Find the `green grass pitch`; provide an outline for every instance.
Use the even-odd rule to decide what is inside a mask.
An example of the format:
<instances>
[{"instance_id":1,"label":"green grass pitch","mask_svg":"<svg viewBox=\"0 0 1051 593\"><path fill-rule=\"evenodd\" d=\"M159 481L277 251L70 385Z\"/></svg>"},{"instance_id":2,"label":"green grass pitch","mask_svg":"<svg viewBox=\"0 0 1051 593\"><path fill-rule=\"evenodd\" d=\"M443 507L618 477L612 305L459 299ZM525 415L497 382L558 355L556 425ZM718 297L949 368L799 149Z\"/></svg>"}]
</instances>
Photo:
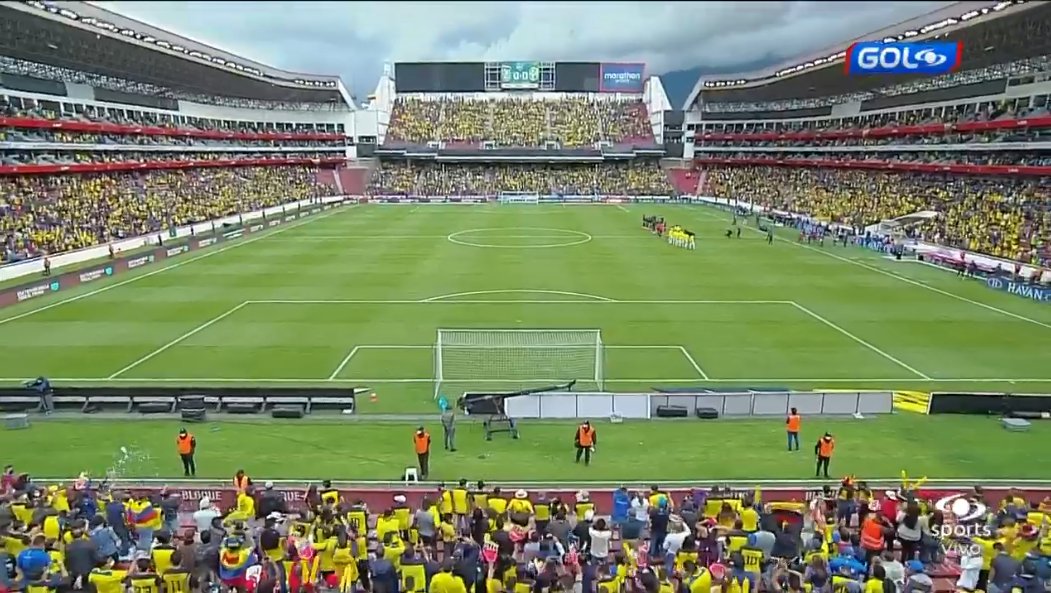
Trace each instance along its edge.
<instances>
[{"instance_id":1,"label":"green grass pitch","mask_svg":"<svg viewBox=\"0 0 1051 593\"><path fill-rule=\"evenodd\" d=\"M359 404L360 414L433 413L433 345L437 328L598 328L606 345L606 387L623 392L659 384L989 391L1038 392L1051 388L1051 307L987 289L981 284L915 263L895 262L858 248L799 246L788 232L772 245L750 229L739 239L725 239L726 213L691 206L423 206L361 206L344 209L182 260L0 311L0 381L11 384L42 373L58 384L365 384L375 389L379 401ZM811 472L809 455L767 454L784 446L778 422L749 420L702 424L653 421L604 426L599 461L589 470L591 479L806 478ZM223 424L217 432L199 431L220 446L202 449L205 474L226 477L237 459L260 475L392 479L410 460L409 427L357 421L349 425L317 423ZM1029 434L1003 434L987 419L895 416L861 421L826 421L841 435L842 463L863 463L875 475L894 476L900 468L941 477L1036 477L1022 464L1002 463L995 448L1046 450L1051 432L1039 424ZM141 473L169 475L172 423L95 421L38 423L28 432L0 433L0 446L39 475L99 470L122 443L143 447L158 464ZM584 479L567 457L571 426L531 422L522 441L481 444L473 426L461 431L462 452L435 460L435 476L501 479ZM642 214L659 214L698 233L697 251L676 250L639 228ZM325 463L284 453L276 435L295 437L305 450L338 449L341 442L360 443L362 452ZM696 443L655 463L639 447L681 441ZM705 450L709 439L735 446L733 463ZM884 460L907 443L914 461Z\"/></svg>"}]
</instances>

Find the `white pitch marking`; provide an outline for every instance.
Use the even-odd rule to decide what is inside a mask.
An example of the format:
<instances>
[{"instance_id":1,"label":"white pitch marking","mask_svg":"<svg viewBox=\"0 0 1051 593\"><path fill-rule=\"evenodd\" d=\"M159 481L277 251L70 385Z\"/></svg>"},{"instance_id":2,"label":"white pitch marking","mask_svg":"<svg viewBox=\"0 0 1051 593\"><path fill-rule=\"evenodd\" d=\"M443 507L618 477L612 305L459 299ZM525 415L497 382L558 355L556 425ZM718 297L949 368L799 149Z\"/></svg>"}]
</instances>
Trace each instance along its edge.
<instances>
[{"instance_id":1,"label":"white pitch marking","mask_svg":"<svg viewBox=\"0 0 1051 593\"><path fill-rule=\"evenodd\" d=\"M858 261L807 245L797 243L779 236L774 236L777 240L833 258L898 280L914 286L964 302L1022 321L1046 328L1051 330L1051 324L1034 319L1015 313L938 288L929 285L920 281ZM763 232L750 226L746 229L759 233ZM711 218L717 218L706 212L699 212L705 216ZM725 217L718 217L719 220L726 221Z\"/></svg>"},{"instance_id":2,"label":"white pitch marking","mask_svg":"<svg viewBox=\"0 0 1051 593\"><path fill-rule=\"evenodd\" d=\"M616 207L620 210L624 212L630 213L630 211L622 205L618 204Z\"/></svg>"},{"instance_id":3,"label":"white pitch marking","mask_svg":"<svg viewBox=\"0 0 1051 593\"><path fill-rule=\"evenodd\" d=\"M769 300L617 300L613 299L593 300L551 300L541 299L519 300L481 299L448 300L451 295L442 295L441 300L432 300L437 297L418 300L365 300L343 299L315 300L308 299L298 300L254 300L246 301L250 304L363 304L383 305L406 304L556 304L562 305L571 304L643 304L690 305L792 305L793 301Z\"/></svg>"},{"instance_id":4,"label":"white pitch marking","mask_svg":"<svg viewBox=\"0 0 1051 593\"><path fill-rule=\"evenodd\" d=\"M300 222L279 228L218 249L209 250L204 253L137 276L84 293L71 297L16 315L0 319L0 325L23 318L66 304L78 301L164 272L173 269L216 255L235 248L253 243L260 240L278 235L282 233L328 217L345 209L337 208L327 214L311 217ZM346 208L353 208L357 205L351 205Z\"/></svg>"},{"instance_id":5,"label":"white pitch marking","mask_svg":"<svg viewBox=\"0 0 1051 593\"><path fill-rule=\"evenodd\" d=\"M435 302L445 300L456 299L460 297L501 294L544 294L575 297L605 302L609 302L613 300L606 297L584 293L568 291L533 289L506 289L504 290L494 290L472 291L446 294L428 298L421 301L424 302Z\"/></svg>"},{"instance_id":6,"label":"white pitch marking","mask_svg":"<svg viewBox=\"0 0 1051 593\"><path fill-rule=\"evenodd\" d=\"M679 346L680 351L686 358L693 367L704 380L710 380L709 377L696 361L685 347Z\"/></svg>"},{"instance_id":7,"label":"white pitch marking","mask_svg":"<svg viewBox=\"0 0 1051 593\"><path fill-rule=\"evenodd\" d=\"M196 327L149 353L112 374L107 378L114 379L145 362L194 335L231 315L250 303L246 301L235 306L227 311Z\"/></svg>"},{"instance_id":8,"label":"white pitch marking","mask_svg":"<svg viewBox=\"0 0 1051 593\"><path fill-rule=\"evenodd\" d=\"M933 380L930 376L916 369L845 329L824 317L804 306L794 302L792 303L796 308L814 319L838 332L875 353L903 368L923 379L928 381Z\"/></svg>"},{"instance_id":9,"label":"white pitch marking","mask_svg":"<svg viewBox=\"0 0 1051 593\"><path fill-rule=\"evenodd\" d=\"M328 381L332 381L336 379L350 361L355 355L361 347L356 345L349 353L340 363L330 376L328 377Z\"/></svg>"}]
</instances>

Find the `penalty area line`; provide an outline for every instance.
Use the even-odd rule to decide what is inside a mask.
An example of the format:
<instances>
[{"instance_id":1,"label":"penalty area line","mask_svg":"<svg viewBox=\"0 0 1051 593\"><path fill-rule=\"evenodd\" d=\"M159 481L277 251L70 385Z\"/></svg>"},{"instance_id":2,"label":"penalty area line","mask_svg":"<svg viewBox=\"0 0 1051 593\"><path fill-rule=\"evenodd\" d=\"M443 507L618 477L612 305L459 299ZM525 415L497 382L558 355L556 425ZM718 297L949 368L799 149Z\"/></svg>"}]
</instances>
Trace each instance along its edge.
<instances>
[{"instance_id":1,"label":"penalty area line","mask_svg":"<svg viewBox=\"0 0 1051 593\"><path fill-rule=\"evenodd\" d=\"M680 383L696 385L698 381L722 384L746 384L761 385L775 383L781 386L804 383L853 384L863 383L884 386L894 386L912 383L950 384L973 383L1029 383L1038 384L1051 383L1051 378L954 378L922 379L910 377L890 378L729 378L704 379L695 376L684 378L660 378L604 379L605 384L661 384ZM270 383L377 383L417 383L434 382L435 378L343 378L330 380L326 378L135 378L122 377L112 378L94 377L90 378L51 378L51 382L78 383L165 383L182 384L227 383L261 384ZM552 379L513 380L494 378L443 382L450 383L492 382L545 383L564 381L565 377ZM28 381L31 377L0 378L0 382L14 383Z\"/></svg>"},{"instance_id":2,"label":"penalty area line","mask_svg":"<svg viewBox=\"0 0 1051 593\"><path fill-rule=\"evenodd\" d=\"M334 381L340 374L351 360L361 348L361 346L355 346L342 360L336 368L327 379L329 381Z\"/></svg>"}]
</instances>

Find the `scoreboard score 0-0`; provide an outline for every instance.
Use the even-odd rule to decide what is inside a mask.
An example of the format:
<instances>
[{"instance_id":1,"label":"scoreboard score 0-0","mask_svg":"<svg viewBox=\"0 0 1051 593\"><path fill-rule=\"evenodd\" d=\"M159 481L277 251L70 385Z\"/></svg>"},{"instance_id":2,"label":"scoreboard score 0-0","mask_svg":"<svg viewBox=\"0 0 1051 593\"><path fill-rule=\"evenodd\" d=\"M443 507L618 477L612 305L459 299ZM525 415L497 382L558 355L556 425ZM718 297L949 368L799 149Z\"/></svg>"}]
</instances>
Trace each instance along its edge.
<instances>
[{"instance_id":1,"label":"scoreboard score 0-0","mask_svg":"<svg viewBox=\"0 0 1051 593\"><path fill-rule=\"evenodd\" d=\"M540 78L540 66L539 62L529 62L517 61L515 62L505 62L501 64L501 88L506 89L535 89L539 88Z\"/></svg>"}]
</instances>

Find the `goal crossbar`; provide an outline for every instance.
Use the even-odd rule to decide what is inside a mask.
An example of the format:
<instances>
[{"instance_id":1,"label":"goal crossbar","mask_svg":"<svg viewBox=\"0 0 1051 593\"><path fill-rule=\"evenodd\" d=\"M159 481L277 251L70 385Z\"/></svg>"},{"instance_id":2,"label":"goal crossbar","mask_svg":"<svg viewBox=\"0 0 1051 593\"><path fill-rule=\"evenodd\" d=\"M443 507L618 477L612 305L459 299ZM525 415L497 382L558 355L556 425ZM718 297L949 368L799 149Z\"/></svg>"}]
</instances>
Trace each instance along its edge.
<instances>
[{"instance_id":1,"label":"goal crossbar","mask_svg":"<svg viewBox=\"0 0 1051 593\"><path fill-rule=\"evenodd\" d=\"M536 382L539 377L552 377L567 381L587 381L601 390L604 370L604 347L600 329L516 329L496 328L490 329L438 329L434 350L434 394L437 399L443 384L452 382L495 381L509 389Z\"/></svg>"}]
</instances>

